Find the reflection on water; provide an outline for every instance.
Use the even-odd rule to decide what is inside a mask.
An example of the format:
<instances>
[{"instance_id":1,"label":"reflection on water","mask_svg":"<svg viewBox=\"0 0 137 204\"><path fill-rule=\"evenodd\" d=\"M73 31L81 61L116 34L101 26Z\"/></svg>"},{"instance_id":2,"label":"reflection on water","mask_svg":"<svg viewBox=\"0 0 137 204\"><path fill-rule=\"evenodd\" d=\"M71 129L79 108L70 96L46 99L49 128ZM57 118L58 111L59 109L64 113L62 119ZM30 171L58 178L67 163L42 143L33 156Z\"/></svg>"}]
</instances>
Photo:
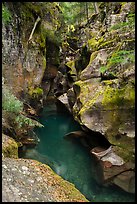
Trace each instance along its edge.
<instances>
[{"instance_id":1,"label":"reflection on water","mask_svg":"<svg viewBox=\"0 0 137 204\"><path fill-rule=\"evenodd\" d=\"M75 184L76 188L78 188L86 197L88 199L93 202L130 202L134 201L134 196L131 194L129 194L116 187L109 187L109 188L98 186L94 179L94 176L92 172L92 167L94 164L91 157L87 151L76 139L72 140L68 140L64 138L64 135L71 131L80 130L79 126L73 119L70 115L66 114L57 113L56 111L52 111L47 105L47 109L45 109L41 118L40 117L40 121L44 126L44 128L36 128L36 133L40 139L40 143L33 149L27 148L22 156L26 158L35 159L41 162L49 165L57 174L62 176L65 179Z\"/></svg>"}]
</instances>

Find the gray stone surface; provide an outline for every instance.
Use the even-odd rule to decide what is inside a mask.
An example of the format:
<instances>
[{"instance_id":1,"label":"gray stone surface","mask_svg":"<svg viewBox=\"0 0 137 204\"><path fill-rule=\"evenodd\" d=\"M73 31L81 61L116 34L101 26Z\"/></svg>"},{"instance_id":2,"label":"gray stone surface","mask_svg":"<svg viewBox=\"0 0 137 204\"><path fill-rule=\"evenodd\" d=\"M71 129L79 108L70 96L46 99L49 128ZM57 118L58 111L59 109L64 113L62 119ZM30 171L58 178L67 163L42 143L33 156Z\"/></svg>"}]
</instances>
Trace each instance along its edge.
<instances>
[{"instance_id":1,"label":"gray stone surface","mask_svg":"<svg viewBox=\"0 0 137 204\"><path fill-rule=\"evenodd\" d=\"M49 166L42 164L39 162L32 160L25 159L21 159L3 158L2 167L2 202L68 202L66 201L74 202L78 202L83 201L88 202L84 196L74 187L74 185L64 180L59 176L53 172Z\"/></svg>"}]
</instances>

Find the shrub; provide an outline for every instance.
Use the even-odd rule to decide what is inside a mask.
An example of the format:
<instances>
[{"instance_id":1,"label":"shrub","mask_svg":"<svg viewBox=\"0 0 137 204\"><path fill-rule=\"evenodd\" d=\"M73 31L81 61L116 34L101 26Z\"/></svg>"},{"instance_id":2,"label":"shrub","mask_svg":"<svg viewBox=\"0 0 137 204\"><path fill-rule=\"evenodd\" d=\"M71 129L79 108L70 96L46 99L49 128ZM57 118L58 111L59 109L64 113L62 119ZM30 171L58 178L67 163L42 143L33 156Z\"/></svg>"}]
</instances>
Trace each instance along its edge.
<instances>
[{"instance_id":1,"label":"shrub","mask_svg":"<svg viewBox=\"0 0 137 204\"><path fill-rule=\"evenodd\" d=\"M37 99L43 95L43 89L38 87L36 88L34 88L30 87L29 90L29 92L28 92L31 97L35 99L37 98Z\"/></svg>"},{"instance_id":2,"label":"shrub","mask_svg":"<svg viewBox=\"0 0 137 204\"><path fill-rule=\"evenodd\" d=\"M105 66L101 66L100 69L100 73L104 74L103 73L107 70L107 67Z\"/></svg>"},{"instance_id":3,"label":"shrub","mask_svg":"<svg viewBox=\"0 0 137 204\"><path fill-rule=\"evenodd\" d=\"M31 119L26 116L22 114L23 110L23 102L22 102L19 100L3 85L2 98L2 109L9 114L8 115L9 121L12 117L12 121L10 121L10 124L12 124L16 130L19 130L20 128L27 129L25 130L32 128L36 126L41 127L43 127L43 125L36 121Z\"/></svg>"},{"instance_id":4,"label":"shrub","mask_svg":"<svg viewBox=\"0 0 137 204\"><path fill-rule=\"evenodd\" d=\"M128 20L125 22L120 22L114 25L109 28L109 31L115 30L129 28L127 29L132 28L136 27L135 26L135 14L128 14Z\"/></svg>"},{"instance_id":5,"label":"shrub","mask_svg":"<svg viewBox=\"0 0 137 204\"><path fill-rule=\"evenodd\" d=\"M135 53L134 52L136 51L132 50L121 50L119 51L115 53L114 52L114 56L113 54L109 60L108 58L108 63L112 64L111 65L120 63L124 63L128 61L127 60L131 62L131 63L134 62L135 62Z\"/></svg>"},{"instance_id":6,"label":"shrub","mask_svg":"<svg viewBox=\"0 0 137 204\"><path fill-rule=\"evenodd\" d=\"M133 50L122 50L115 52L109 59L108 57L107 64L106 66L101 66L100 69L100 73L102 73L102 74L106 72L104 71L106 71L111 67L114 65L114 66L118 64L123 64L128 62L133 63L135 62L135 51Z\"/></svg>"},{"instance_id":7,"label":"shrub","mask_svg":"<svg viewBox=\"0 0 137 204\"><path fill-rule=\"evenodd\" d=\"M9 23L11 19L11 15L10 12L7 7L2 4L2 18L3 22L7 24L8 23Z\"/></svg>"},{"instance_id":8,"label":"shrub","mask_svg":"<svg viewBox=\"0 0 137 204\"><path fill-rule=\"evenodd\" d=\"M20 114L21 115L18 115L15 119L15 123L17 123L18 128L29 127L27 126L32 127L38 126L39 127L43 127L43 125L36 121L29 118L25 116Z\"/></svg>"},{"instance_id":9,"label":"shrub","mask_svg":"<svg viewBox=\"0 0 137 204\"><path fill-rule=\"evenodd\" d=\"M16 114L23 110L23 103L20 101L11 93L10 92L6 87L3 87L2 94L2 109L6 111L16 113Z\"/></svg>"}]
</instances>

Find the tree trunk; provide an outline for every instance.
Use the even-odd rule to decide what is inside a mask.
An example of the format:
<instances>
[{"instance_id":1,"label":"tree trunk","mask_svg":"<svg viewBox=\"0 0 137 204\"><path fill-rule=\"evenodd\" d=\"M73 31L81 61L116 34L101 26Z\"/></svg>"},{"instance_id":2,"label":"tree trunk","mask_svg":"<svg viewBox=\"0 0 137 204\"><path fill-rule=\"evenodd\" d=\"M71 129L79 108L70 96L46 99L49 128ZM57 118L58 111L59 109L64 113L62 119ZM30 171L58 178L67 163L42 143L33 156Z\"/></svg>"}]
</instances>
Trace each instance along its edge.
<instances>
[{"instance_id":1,"label":"tree trunk","mask_svg":"<svg viewBox=\"0 0 137 204\"><path fill-rule=\"evenodd\" d=\"M97 2L93 2L93 6L94 6L95 13L99 13L99 11L98 7Z\"/></svg>"},{"instance_id":2,"label":"tree trunk","mask_svg":"<svg viewBox=\"0 0 137 204\"><path fill-rule=\"evenodd\" d=\"M88 21L88 3L87 1L85 5L86 9L86 13L87 23Z\"/></svg>"}]
</instances>

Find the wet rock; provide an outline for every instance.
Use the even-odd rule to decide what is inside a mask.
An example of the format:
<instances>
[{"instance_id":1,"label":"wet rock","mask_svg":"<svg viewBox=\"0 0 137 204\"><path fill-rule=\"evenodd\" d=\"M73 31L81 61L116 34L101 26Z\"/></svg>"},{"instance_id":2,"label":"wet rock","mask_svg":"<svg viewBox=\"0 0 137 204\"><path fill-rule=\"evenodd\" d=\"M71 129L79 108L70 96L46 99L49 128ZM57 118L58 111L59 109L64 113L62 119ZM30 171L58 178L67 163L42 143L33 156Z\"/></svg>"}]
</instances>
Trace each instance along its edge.
<instances>
[{"instance_id":1,"label":"wet rock","mask_svg":"<svg viewBox=\"0 0 137 204\"><path fill-rule=\"evenodd\" d=\"M104 49L102 49L98 51L93 53L92 55L91 53L90 60L90 61L87 67L81 72L80 77L81 80L85 80L96 77L101 77L100 68L102 66L106 65L107 61L108 53L107 53L108 51ZM110 50L109 51L110 53Z\"/></svg>"},{"instance_id":2,"label":"wet rock","mask_svg":"<svg viewBox=\"0 0 137 204\"><path fill-rule=\"evenodd\" d=\"M70 138L68 137L72 138L70 137L75 138L87 137L87 134L83 131L79 131L81 130L77 131L74 131L69 133L64 136L66 138Z\"/></svg>"},{"instance_id":3,"label":"wet rock","mask_svg":"<svg viewBox=\"0 0 137 204\"><path fill-rule=\"evenodd\" d=\"M94 163L95 161L95 166L93 170L93 172L97 172L93 174L95 174L95 178L98 183L105 186L110 186L108 185L114 184L118 186L124 190L130 193L135 193L135 176L134 169L135 171L135 166L132 162L131 164L130 162L119 165L118 159L116 165L115 162L113 164L113 160L109 159L110 160L106 160L98 159L95 155L94 159L95 158ZM111 153L110 156L111 158Z\"/></svg>"},{"instance_id":4,"label":"wet rock","mask_svg":"<svg viewBox=\"0 0 137 204\"><path fill-rule=\"evenodd\" d=\"M129 171L131 170L124 172L119 175L118 175L114 178L113 183L120 187L126 191L130 193L135 193L135 172L133 171Z\"/></svg>"},{"instance_id":5,"label":"wet rock","mask_svg":"<svg viewBox=\"0 0 137 204\"><path fill-rule=\"evenodd\" d=\"M108 139L111 144L116 145L123 144L122 147L124 149L126 148L127 150L123 150L123 155L122 150L117 152L125 161L132 160L133 151L134 147L134 139L130 136L133 136L135 131L134 116L134 86L130 82L125 85L120 85L119 80L108 80L100 82L99 80L93 78L88 80L75 82L76 85L79 86L79 94L77 97L77 101L73 107L73 111L76 120L90 129L96 132L100 132L102 134ZM133 95L131 94L133 90ZM78 101L79 103L81 105L78 105ZM126 147L128 144L128 149ZM124 156L125 153L125 158Z\"/></svg>"},{"instance_id":6,"label":"wet rock","mask_svg":"<svg viewBox=\"0 0 137 204\"><path fill-rule=\"evenodd\" d=\"M124 160L113 152L110 153L102 157L101 160L105 162L106 161L112 164L113 165L120 166L124 164Z\"/></svg>"}]
</instances>

